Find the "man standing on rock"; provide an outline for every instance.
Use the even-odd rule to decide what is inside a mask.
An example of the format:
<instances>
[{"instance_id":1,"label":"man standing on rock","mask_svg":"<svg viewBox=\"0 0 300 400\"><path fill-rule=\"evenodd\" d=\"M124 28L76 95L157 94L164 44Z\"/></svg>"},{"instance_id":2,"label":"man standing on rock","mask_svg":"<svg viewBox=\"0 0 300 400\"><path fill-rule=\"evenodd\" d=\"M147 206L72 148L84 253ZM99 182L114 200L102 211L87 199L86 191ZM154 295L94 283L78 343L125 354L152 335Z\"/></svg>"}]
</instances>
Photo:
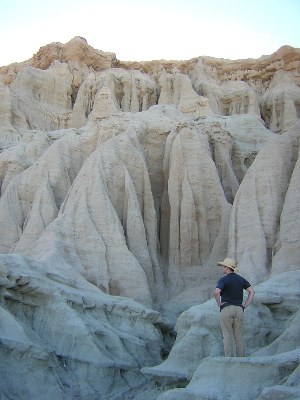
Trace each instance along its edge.
<instances>
[{"instance_id":1,"label":"man standing on rock","mask_svg":"<svg viewBox=\"0 0 300 400\"><path fill-rule=\"evenodd\" d=\"M243 314L244 310L251 302L254 295L254 291L249 282L241 276L235 273L237 269L235 260L226 257L223 262L218 262L218 265L223 267L224 276L217 283L215 291L215 297L217 304L220 308L220 319L224 345L224 352L226 357L233 357L233 338L236 346L236 357L244 357L243 326ZM243 302L243 290L248 291L248 296L245 302Z\"/></svg>"}]
</instances>

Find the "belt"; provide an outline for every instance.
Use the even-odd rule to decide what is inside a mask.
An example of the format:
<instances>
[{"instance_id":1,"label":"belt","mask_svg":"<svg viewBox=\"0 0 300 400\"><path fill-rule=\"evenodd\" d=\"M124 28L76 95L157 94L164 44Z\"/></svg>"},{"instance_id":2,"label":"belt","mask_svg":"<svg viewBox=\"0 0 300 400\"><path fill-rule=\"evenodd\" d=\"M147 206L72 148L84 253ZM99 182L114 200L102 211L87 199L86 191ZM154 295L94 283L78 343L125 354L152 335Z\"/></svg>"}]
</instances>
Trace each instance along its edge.
<instances>
[{"instance_id":1,"label":"belt","mask_svg":"<svg viewBox=\"0 0 300 400\"><path fill-rule=\"evenodd\" d=\"M241 307L243 310L243 312L245 308L241 305L232 304L228 303L225 303L220 306L220 311L226 307L230 306L234 306Z\"/></svg>"}]
</instances>

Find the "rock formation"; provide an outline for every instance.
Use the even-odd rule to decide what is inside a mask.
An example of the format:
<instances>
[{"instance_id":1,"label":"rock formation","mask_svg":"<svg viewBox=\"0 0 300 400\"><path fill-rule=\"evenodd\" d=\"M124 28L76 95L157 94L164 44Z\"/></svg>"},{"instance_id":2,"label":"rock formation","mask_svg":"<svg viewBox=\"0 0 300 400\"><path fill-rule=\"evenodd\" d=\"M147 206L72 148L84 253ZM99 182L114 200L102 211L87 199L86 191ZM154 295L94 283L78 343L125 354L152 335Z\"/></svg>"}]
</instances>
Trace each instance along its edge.
<instances>
[{"instance_id":1,"label":"rock formation","mask_svg":"<svg viewBox=\"0 0 300 400\"><path fill-rule=\"evenodd\" d=\"M254 288L256 292L254 306L245 310L245 340L247 357L241 358L220 357L223 353L218 314L215 310L216 306L214 299L199 306L195 306L182 313L178 320L176 328L179 334L167 360L158 366L142 369L145 375L155 376L157 380L168 381L182 386L184 381L190 382L185 389L171 390L160 396L159 399L178 399L207 398L222 399L226 398L235 399L241 398L241 382L243 382L243 399L278 399L282 398L295 399L299 398L300 391L299 376L300 369L299 302L299 286L300 272L298 271L280 273Z\"/></svg>"},{"instance_id":2,"label":"rock formation","mask_svg":"<svg viewBox=\"0 0 300 400\"><path fill-rule=\"evenodd\" d=\"M299 86L300 50L285 46L272 55L255 60L219 60L208 57L199 57L186 61L123 62L113 54L95 50L80 36L65 44L55 43L42 47L29 61L0 68L0 267L1 357L1 386L3 399L35 399L48 387L47 399L157 399L219 398L218 388L226 377L219 372L215 381L203 372L223 368L229 364L237 380L250 375L253 382L245 391L245 399L299 398L299 352L297 303L299 299L300 242L299 183L300 91ZM218 316L212 296L220 271L215 264L226 256L236 258L241 272L257 289L257 301L248 313L246 324L248 357L241 361L223 359ZM226 396L233 399L239 396L234 381ZM174 323L178 336L168 358L164 360L174 343ZM23 379L29 364L31 379ZM269 365L278 372L271 375Z\"/></svg>"}]
</instances>

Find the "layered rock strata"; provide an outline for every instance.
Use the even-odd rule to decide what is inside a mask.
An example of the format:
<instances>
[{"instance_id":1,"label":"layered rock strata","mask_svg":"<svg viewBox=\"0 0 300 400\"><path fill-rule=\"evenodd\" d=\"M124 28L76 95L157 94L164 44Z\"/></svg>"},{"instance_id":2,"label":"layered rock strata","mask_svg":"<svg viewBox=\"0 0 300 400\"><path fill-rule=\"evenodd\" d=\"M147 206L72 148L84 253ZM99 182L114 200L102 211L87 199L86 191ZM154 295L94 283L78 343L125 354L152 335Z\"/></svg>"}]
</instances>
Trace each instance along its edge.
<instances>
[{"instance_id":1,"label":"layered rock strata","mask_svg":"<svg viewBox=\"0 0 300 400\"><path fill-rule=\"evenodd\" d=\"M298 313L299 227L299 106L300 102L299 81L300 51L287 46L257 60L219 60L208 57L199 57L186 61L121 62L113 54L93 49L82 37L76 37L66 44L54 43L43 47L29 61L0 68L0 289L0 310L4 323L0 326L1 352L1 384L3 399L32 399L47 391L47 399L139 399L217 397L225 378L220 371L229 368L237 378L252 377L245 393L247 399L287 396L297 399L299 368ZM227 256L237 259L241 274L256 286L256 303L246 314L246 338L248 357L239 361L223 359L218 315L212 298L215 284L221 273L215 263ZM226 396L237 398L237 380L227 389ZM177 339L169 357L163 361L173 344L173 328L180 313L177 325ZM213 381L205 371L217 371L217 381ZM165 390L187 384L187 389ZM31 379L24 379L29 364Z\"/></svg>"}]
</instances>

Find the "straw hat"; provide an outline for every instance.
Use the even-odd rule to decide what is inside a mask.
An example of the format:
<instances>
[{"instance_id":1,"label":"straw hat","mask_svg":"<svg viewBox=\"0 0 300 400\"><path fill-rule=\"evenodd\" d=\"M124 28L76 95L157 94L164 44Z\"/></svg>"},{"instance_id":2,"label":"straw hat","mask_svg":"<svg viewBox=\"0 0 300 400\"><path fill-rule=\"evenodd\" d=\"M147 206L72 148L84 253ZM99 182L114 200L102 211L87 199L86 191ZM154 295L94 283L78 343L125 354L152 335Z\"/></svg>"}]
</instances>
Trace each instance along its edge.
<instances>
[{"instance_id":1,"label":"straw hat","mask_svg":"<svg viewBox=\"0 0 300 400\"><path fill-rule=\"evenodd\" d=\"M228 267L235 271L236 269L237 271L237 267L236 263L234 259L226 258L225 257L224 261L218 262L218 266L223 266Z\"/></svg>"}]
</instances>

